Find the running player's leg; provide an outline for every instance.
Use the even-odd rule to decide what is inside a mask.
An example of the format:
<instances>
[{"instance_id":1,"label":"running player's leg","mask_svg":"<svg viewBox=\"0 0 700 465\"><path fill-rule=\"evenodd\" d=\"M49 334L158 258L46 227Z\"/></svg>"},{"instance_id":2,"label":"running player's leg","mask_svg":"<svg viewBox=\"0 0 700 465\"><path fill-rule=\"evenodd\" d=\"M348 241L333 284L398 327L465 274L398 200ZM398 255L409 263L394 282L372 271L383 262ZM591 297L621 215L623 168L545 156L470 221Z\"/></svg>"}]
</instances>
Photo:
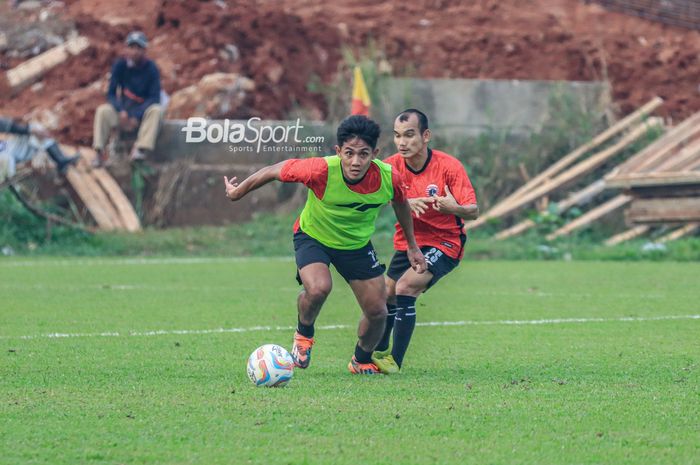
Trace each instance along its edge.
<instances>
[{"instance_id":1,"label":"running player's leg","mask_svg":"<svg viewBox=\"0 0 700 465\"><path fill-rule=\"evenodd\" d=\"M330 271L328 265L319 262L312 263L299 270L299 275L304 289L299 293L297 301L298 307L298 319L301 326L307 328L310 333L307 337L313 337L313 326L327 297L330 293L332 288L332 280Z\"/></svg>"},{"instance_id":2,"label":"running player's leg","mask_svg":"<svg viewBox=\"0 0 700 465\"><path fill-rule=\"evenodd\" d=\"M396 285L396 281L387 275L385 278L385 283L387 291L387 317L384 332L380 340L375 349L375 355L378 354L381 356L385 353L389 354L390 342L392 332L396 313L396 294L395 289Z\"/></svg>"},{"instance_id":3,"label":"running player's leg","mask_svg":"<svg viewBox=\"0 0 700 465\"><path fill-rule=\"evenodd\" d=\"M393 335L393 343L391 355L398 366L400 368L409 345L416 323L416 300L418 296L428 288L433 279L433 275L429 270L422 274L418 274L412 269L408 269L396 283L396 312Z\"/></svg>"},{"instance_id":4,"label":"running player's leg","mask_svg":"<svg viewBox=\"0 0 700 465\"><path fill-rule=\"evenodd\" d=\"M323 305L332 288L332 281L329 268L330 258L324 246L314 239L304 233L297 233L294 237L295 254L298 269L297 281L304 286L297 299L298 315L298 324L294 339L292 354L296 367L307 368L310 362L311 350L314 343L314 324Z\"/></svg>"},{"instance_id":5,"label":"running player's leg","mask_svg":"<svg viewBox=\"0 0 700 465\"><path fill-rule=\"evenodd\" d=\"M386 304L386 290L383 275L367 280L356 280L348 281L362 310L362 316L358 328L358 341L356 345L355 352L349 366L350 372L367 374L380 372L378 368L372 362L371 358L372 352L382 336L387 315Z\"/></svg>"},{"instance_id":6,"label":"running player's leg","mask_svg":"<svg viewBox=\"0 0 700 465\"><path fill-rule=\"evenodd\" d=\"M387 319L383 336L375 349L375 356L381 358L390 354L390 341L396 313L396 290L395 292L396 281L404 274L406 270L411 268L407 255L405 251L396 251L392 259L388 270L385 277L385 282L387 289Z\"/></svg>"},{"instance_id":7,"label":"running player's leg","mask_svg":"<svg viewBox=\"0 0 700 465\"><path fill-rule=\"evenodd\" d=\"M370 241L366 246L356 250L335 250L331 251L332 263L351 287L362 310L362 318L359 324L358 331L359 340L355 348L355 353L348 367L352 373L361 374L368 374L379 373L379 369L371 361L372 352L382 335L387 313L386 308L386 293L384 279L385 266L379 262L376 251Z\"/></svg>"},{"instance_id":8,"label":"running player's leg","mask_svg":"<svg viewBox=\"0 0 700 465\"><path fill-rule=\"evenodd\" d=\"M392 357L396 364L401 367L416 324L416 301L417 297L431 287L439 280L453 270L459 264L459 260L449 257L442 251L434 247L422 247L428 266L428 270L421 275L409 268L396 282L396 296L397 306L393 336Z\"/></svg>"}]
</instances>

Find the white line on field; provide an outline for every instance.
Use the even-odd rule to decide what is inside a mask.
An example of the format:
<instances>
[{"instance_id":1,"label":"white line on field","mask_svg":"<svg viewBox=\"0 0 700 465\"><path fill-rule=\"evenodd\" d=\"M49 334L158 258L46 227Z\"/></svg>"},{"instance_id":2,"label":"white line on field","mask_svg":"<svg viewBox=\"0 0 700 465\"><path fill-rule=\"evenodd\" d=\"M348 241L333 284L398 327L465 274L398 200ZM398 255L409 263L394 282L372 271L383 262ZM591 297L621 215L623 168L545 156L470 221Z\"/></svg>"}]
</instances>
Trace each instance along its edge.
<instances>
[{"instance_id":1,"label":"white line on field","mask_svg":"<svg viewBox=\"0 0 700 465\"><path fill-rule=\"evenodd\" d=\"M5 290L54 291L72 291L89 290L112 291L180 291L187 292L224 291L228 292L235 291L247 291L260 292L260 286L252 287L236 286L234 289L231 285L225 286L191 286L176 284L178 285L152 285L130 284L93 284L75 285L16 283L14 284L0 283L0 289ZM300 286L294 287L276 287L274 291L284 291L299 292Z\"/></svg>"},{"instance_id":2,"label":"white line on field","mask_svg":"<svg viewBox=\"0 0 700 465\"><path fill-rule=\"evenodd\" d=\"M258 256L254 257L229 257L225 258L211 257L186 257L154 258L124 258L102 259L66 260L12 260L4 261L0 259L0 267L64 266L118 265L151 265L174 264L206 264L252 262L282 261L287 262L294 261L294 256L265 257Z\"/></svg>"},{"instance_id":3,"label":"white line on field","mask_svg":"<svg viewBox=\"0 0 700 465\"><path fill-rule=\"evenodd\" d=\"M547 325L579 323L628 322L639 322L677 320L700 320L700 315L679 315L640 317L592 318L568 318L521 320L487 320L483 321L475 320L424 322L417 323L418 326L433 327L475 326L495 325L514 326L539 325ZM288 331L295 330L295 326L254 326L252 327L204 329L198 330L163 330L89 333L52 333L35 335L13 336L0 336L0 339L48 339L94 337L123 337L134 336L138 337L168 335L192 335L251 332ZM333 330L354 328L354 325L342 324L326 325L318 326L317 329L324 330Z\"/></svg>"}]
</instances>

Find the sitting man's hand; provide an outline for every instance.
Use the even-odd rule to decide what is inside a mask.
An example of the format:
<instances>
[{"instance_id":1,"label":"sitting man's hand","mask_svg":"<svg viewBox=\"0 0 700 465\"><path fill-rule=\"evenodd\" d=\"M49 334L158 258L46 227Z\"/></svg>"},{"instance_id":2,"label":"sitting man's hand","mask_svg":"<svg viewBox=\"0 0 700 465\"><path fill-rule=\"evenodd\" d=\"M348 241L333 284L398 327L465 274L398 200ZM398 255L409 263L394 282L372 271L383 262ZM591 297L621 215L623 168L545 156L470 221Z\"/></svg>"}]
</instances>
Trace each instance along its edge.
<instances>
[{"instance_id":1,"label":"sitting man's hand","mask_svg":"<svg viewBox=\"0 0 700 465\"><path fill-rule=\"evenodd\" d=\"M139 124L139 123L138 119L132 117L128 119L126 130L132 131L138 128Z\"/></svg>"},{"instance_id":2,"label":"sitting man's hand","mask_svg":"<svg viewBox=\"0 0 700 465\"><path fill-rule=\"evenodd\" d=\"M128 123L129 117L127 112L123 110L119 112L119 124L121 128L126 129Z\"/></svg>"}]
</instances>

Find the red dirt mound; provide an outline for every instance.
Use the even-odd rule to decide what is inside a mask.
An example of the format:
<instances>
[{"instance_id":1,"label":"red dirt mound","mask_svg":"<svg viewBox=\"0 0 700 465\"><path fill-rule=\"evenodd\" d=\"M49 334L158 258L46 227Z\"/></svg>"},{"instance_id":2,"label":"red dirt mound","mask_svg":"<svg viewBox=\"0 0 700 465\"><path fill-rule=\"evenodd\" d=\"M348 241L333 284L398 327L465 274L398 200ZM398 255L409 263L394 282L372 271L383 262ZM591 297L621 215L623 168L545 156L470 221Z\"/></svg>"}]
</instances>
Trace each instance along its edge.
<instances>
[{"instance_id":1,"label":"red dirt mound","mask_svg":"<svg viewBox=\"0 0 700 465\"><path fill-rule=\"evenodd\" d=\"M305 107L322 116L326 110L322 96L311 91L308 83L315 80L330 81L338 70L342 43L361 49L372 39L384 52L397 75L408 74L421 77L570 80L609 80L621 113L627 113L657 94L668 101L661 112L677 121L700 109L698 86L700 43L700 33L611 12L578 0L484 0L477 2L445 0L330 2L326 0L301 0L285 3L269 0L198 1L154 0L69 0L57 13L75 22L78 32L91 38L91 48L48 73L40 84L11 97L6 91L0 94L2 113L20 116L52 108L57 115L60 136L73 143L90 143L93 110L103 99L104 80L128 30L139 28L146 32L151 42L149 53L160 66L164 87L169 93L198 81L203 75L215 72L237 72L256 81L256 90L233 117L259 116L279 119L295 106ZM22 16L5 8L4 14Z\"/></svg>"}]
</instances>

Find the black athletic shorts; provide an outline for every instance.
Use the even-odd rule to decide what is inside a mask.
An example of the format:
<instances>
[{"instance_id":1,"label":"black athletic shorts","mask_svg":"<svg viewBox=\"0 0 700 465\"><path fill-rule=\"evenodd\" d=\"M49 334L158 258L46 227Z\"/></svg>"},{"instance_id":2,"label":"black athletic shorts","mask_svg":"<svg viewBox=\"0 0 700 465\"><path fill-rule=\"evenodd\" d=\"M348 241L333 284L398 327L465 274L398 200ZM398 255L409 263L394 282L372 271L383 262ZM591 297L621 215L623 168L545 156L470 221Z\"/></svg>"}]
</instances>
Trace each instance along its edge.
<instances>
[{"instance_id":1,"label":"black athletic shorts","mask_svg":"<svg viewBox=\"0 0 700 465\"><path fill-rule=\"evenodd\" d=\"M325 246L315 239L300 230L295 233L293 238L297 270L312 263L323 263L327 265L332 264L343 278L347 281L354 280L368 280L382 275L387 267L378 261L377 254L371 242L359 249L353 250L340 250ZM297 281L302 284L298 270L297 272Z\"/></svg>"},{"instance_id":2,"label":"black athletic shorts","mask_svg":"<svg viewBox=\"0 0 700 465\"><path fill-rule=\"evenodd\" d=\"M441 250L435 247L430 246L426 246L420 248L424 255L428 266L428 270L433 276L428 285L426 290L433 286L439 280L458 266L460 262L460 260L449 257ZM391 261L387 276L396 282L411 266L406 251L396 251Z\"/></svg>"}]
</instances>

